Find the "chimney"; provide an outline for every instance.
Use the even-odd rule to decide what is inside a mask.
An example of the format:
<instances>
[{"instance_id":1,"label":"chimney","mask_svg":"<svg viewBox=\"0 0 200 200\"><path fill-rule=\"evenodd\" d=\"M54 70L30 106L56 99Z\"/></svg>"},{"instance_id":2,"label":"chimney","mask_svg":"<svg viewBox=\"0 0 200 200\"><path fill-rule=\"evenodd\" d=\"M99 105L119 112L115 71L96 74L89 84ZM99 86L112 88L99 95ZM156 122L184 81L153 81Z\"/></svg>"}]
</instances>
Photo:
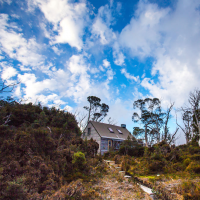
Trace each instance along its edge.
<instances>
[{"instance_id":1,"label":"chimney","mask_svg":"<svg viewBox=\"0 0 200 200\"><path fill-rule=\"evenodd\" d=\"M121 124L121 127L126 129L126 124Z\"/></svg>"}]
</instances>

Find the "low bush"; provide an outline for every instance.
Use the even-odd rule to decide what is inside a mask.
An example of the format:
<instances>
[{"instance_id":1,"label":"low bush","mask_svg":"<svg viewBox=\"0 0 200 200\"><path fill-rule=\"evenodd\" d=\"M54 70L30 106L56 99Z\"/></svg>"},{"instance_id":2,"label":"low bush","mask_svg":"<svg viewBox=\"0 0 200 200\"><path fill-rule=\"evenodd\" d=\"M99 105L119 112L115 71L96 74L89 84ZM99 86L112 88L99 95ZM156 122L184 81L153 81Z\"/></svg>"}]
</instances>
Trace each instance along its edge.
<instances>
[{"instance_id":1,"label":"low bush","mask_svg":"<svg viewBox=\"0 0 200 200\"><path fill-rule=\"evenodd\" d=\"M190 158L186 158L183 162L183 163L186 167L191 163L191 159Z\"/></svg>"},{"instance_id":2,"label":"low bush","mask_svg":"<svg viewBox=\"0 0 200 200\"><path fill-rule=\"evenodd\" d=\"M76 152L78 153L74 153L73 157L72 162L75 168L77 168L81 170L82 168L83 170L86 164L86 161L85 154L81 152Z\"/></svg>"},{"instance_id":3,"label":"low bush","mask_svg":"<svg viewBox=\"0 0 200 200\"><path fill-rule=\"evenodd\" d=\"M191 155L191 160L200 161L200 154L196 154L192 156Z\"/></svg>"},{"instance_id":4,"label":"low bush","mask_svg":"<svg viewBox=\"0 0 200 200\"><path fill-rule=\"evenodd\" d=\"M200 153L200 147L198 146L196 146L190 145L188 149L190 154L195 154Z\"/></svg>"},{"instance_id":5,"label":"low bush","mask_svg":"<svg viewBox=\"0 0 200 200\"><path fill-rule=\"evenodd\" d=\"M196 183L189 180L190 181L185 181L177 188L175 188L179 194L183 195L184 199L185 200L199 200L200 198L200 182L196 182Z\"/></svg>"},{"instance_id":6,"label":"low bush","mask_svg":"<svg viewBox=\"0 0 200 200\"><path fill-rule=\"evenodd\" d=\"M3 191L3 195L0 198L0 199L5 200L19 200L17 199L24 200L28 200L27 194L27 190L24 185L22 179L18 179L15 181L11 181L7 183L7 186L4 192Z\"/></svg>"},{"instance_id":7,"label":"low bush","mask_svg":"<svg viewBox=\"0 0 200 200\"><path fill-rule=\"evenodd\" d=\"M151 162L148 166L148 167L150 171L151 172L155 172L153 173L158 172L163 172L165 166L165 162L156 160L155 161L151 161Z\"/></svg>"},{"instance_id":8,"label":"low bush","mask_svg":"<svg viewBox=\"0 0 200 200\"><path fill-rule=\"evenodd\" d=\"M186 169L187 172L191 172L198 173L199 175L200 171L200 164L195 162L191 162Z\"/></svg>"}]
</instances>

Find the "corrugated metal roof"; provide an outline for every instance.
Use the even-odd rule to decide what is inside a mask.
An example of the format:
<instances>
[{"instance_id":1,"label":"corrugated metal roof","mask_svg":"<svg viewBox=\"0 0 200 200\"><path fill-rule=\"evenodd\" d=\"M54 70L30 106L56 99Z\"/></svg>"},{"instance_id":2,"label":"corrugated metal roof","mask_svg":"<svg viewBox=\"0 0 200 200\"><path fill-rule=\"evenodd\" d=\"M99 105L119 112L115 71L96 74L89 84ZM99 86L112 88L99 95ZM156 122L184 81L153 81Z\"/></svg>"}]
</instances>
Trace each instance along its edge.
<instances>
[{"instance_id":1,"label":"corrugated metal roof","mask_svg":"<svg viewBox=\"0 0 200 200\"><path fill-rule=\"evenodd\" d=\"M119 141L119 139L123 140L127 139L128 135L130 136L130 132L125 128L122 128L122 127L109 124L103 123L92 121L90 121L96 130L100 135L101 137L108 138L118 139ZM110 128L115 132L113 133L109 131L109 127ZM119 130L123 133L121 135L118 130Z\"/></svg>"}]
</instances>

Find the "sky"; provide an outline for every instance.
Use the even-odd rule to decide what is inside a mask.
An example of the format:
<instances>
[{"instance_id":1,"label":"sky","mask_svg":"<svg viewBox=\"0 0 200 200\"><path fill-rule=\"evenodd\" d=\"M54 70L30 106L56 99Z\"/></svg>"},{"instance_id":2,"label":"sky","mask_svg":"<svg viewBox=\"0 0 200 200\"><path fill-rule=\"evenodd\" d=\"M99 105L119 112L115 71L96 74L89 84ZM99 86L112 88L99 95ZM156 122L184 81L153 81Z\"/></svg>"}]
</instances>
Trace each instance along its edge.
<instances>
[{"instance_id":1,"label":"sky","mask_svg":"<svg viewBox=\"0 0 200 200\"><path fill-rule=\"evenodd\" d=\"M1 79L8 84L19 81L13 92L13 97L26 103L31 102L36 103L40 102L45 106L55 106L73 113L79 113L78 118L84 116L83 106L88 105L87 96L96 96L100 98L102 103L108 104L110 108L108 114L118 125L125 123L131 133L134 125L132 121L133 103L137 99L149 97L156 97L161 99L163 108L167 108L171 102L175 102L174 110L187 104L189 92L200 86L200 0L127 0L123 1L109 0L95 1L79 0L0 0L0 61ZM183 134L178 143L184 143ZM170 123L175 129L175 122Z\"/></svg>"}]
</instances>

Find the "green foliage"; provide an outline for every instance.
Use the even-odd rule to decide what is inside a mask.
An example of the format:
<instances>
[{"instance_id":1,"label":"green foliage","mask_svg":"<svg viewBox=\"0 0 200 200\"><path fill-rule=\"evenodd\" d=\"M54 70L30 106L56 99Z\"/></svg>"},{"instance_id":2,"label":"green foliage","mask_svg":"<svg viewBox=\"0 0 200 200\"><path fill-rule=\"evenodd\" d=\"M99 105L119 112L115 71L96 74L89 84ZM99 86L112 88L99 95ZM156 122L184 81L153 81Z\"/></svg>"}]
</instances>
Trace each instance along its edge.
<instances>
[{"instance_id":1,"label":"green foliage","mask_svg":"<svg viewBox=\"0 0 200 200\"><path fill-rule=\"evenodd\" d=\"M82 169L85 167L86 163L86 161L85 154L81 152L78 152L73 154L73 158L72 163L74 164L75 168Z\"/></svg>"},{"instance_id":2,"label":"green foliage","mask_svg":"<svg viewBox=\"0 0 200 200\"><path fill-rule=\"evenodd\" d=\"M122 142L121 146L120 144L119 154L123 155L127 155L131 156L140 157L144 155L144 147L143 147L140 145L138 143L134 137L133 136L131 140L129 136L128 139Z\"/></svg>"},{"instance_id":3,"label":"green foliage","mask_svg":"<svg viewBox=\"0 0 200 200\"><path fill-rule=\"evenodd\" d=\"M190 158L186 158L183 163L186 167L191 163L191 159Z\"/></svg>"},{"instance_id":4,"label":"green foliage","mask_svg":"<svg viewBox=\"0 0 200 200\"><path fill-rule=\"evenodd\" d=\"M87 123L91 120L93 121L97 121L100 122L106 117L109 110L109 106L104 103L101 104L101 99L95 96L88 96L87 99L89 103L89 106L84 106L84 110L85 108L88 112L88 116Z\"/></svg>"},{"instance_id":5,"label":"green foliage","mask_svg":"<svg viewBox=\"0 0 200 200\"><path fill-rule=\"evenodd\" d=\"M9 181L7 184L7 186L4 192L3 193L3 194L0 198L0 199L11 200L9 199L16 200L24 200L28 199L27 196L27 190L24 185L23 182L23 178L19 178L15 181Z\"/></svg>"},{"instance_id":6,"label":"green foliage","mask_svg":"<svg viewBox=\"0 0 200 200\"><path fill-rule=\"evenodd\" d=\"M200 174L200 164L195 162L191 162L186 169L186 171Z\"/></svg>"},{"instance_id":7,"label":"green foliage","mask_svg":"<svg viewBox=\"0 0 200 200\"><path fill-rule=\"evenodd\" d=\"M99 148L99 144L91 138L90 140L84 140L81 147L82 151L83 151L85 152L87 156L91 157L95 157Z\"/></svg>"},{"instance_id":8,"label":"green foliage","mask_svg":"<svg viewBox=\"0 0 200 200\"><path fill-rule=\"evenodd\" d=\"M58 110L60 109L43 107L39 103L38 105L28 104L21 104L14 102L1 101L3 108L2 112L6 115L12 113L8 125L0 125L0 199L42 199L46 196L53 194L57 190L67 181L75 180L79 177L86 179L90 173L89 166L85 167L86 161L85 155L79 151L85 152L88 157L94 157L98 149L98 144L94 140L84 141L80 138L81 132L73 114ZM91 165L97 165L98 162L91 163ZM20 181L23 174L23 181ZM78 169L78 173L77 171L73 169Z\"/></svg>"}]
</instances>

